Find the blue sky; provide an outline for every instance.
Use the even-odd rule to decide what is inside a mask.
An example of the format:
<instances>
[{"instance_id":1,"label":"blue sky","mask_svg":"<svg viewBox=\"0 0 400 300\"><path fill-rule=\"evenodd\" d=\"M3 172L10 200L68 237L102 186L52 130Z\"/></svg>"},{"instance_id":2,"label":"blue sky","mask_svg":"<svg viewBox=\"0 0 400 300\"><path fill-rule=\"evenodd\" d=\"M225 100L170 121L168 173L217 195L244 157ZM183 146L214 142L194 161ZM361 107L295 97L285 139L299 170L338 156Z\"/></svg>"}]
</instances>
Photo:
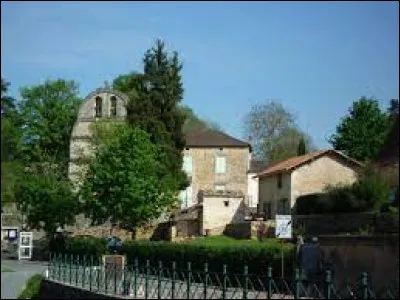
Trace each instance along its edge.
<instances>
[{"instance_id":1,"label":"blue sky","mask_svg":"<svg viewBox=\"0 0 400 300\"><path fill-rule=\"evenodd\" d=\"M39 84L46 79L64 78L77 80L82 98L106 81L110 82L119 74L142 69L142 58L145 51L152 46L155 38L164 38L169 49L178 51L184 64L183 75L185 94L184 100L200 117L217 122L226 132L238 137L243 137L243 117L253 104L268 99L278 100L297 117L297 124L310 134L315 144L321 148L329 147L327 139L334 131L339 121L347 112L353 101L364 95L376 97L383 107L387 107L390 98L399 98L399 5L397 1L387 2L111 2L9 2L1 1L1 76L11 82L11 95L18 97L20 86Z\"/></svg>"}]
</instances>

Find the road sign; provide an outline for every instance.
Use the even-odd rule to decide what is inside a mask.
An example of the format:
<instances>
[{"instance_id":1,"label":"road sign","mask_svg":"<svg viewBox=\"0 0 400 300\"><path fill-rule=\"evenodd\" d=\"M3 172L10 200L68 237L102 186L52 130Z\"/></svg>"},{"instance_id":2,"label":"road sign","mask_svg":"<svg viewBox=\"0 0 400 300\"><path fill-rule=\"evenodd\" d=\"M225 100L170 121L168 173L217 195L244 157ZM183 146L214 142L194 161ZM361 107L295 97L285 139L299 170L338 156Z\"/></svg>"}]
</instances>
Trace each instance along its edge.
<instances>
[{"instance_id":1,"label":"road sign","mask_svg":"<svg viewBox=\"0 0 400 300\"><path fill-rule=\"evenodd\" d=\"M276 237L283 239L291 239L292 237L292 219L291 215L276 215L276 224L275 233Z\"/></svg>"}]
</instances>

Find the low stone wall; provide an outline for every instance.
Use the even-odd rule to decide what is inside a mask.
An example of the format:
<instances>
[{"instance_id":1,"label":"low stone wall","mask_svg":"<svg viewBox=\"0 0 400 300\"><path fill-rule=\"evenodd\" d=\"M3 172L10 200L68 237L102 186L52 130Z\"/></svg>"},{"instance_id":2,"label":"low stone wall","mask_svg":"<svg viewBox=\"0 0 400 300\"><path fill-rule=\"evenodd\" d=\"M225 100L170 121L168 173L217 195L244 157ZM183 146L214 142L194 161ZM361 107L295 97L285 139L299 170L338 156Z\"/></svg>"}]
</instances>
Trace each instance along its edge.
<instances>
[{"instance_id":1,"label":"low stone wall","mask_svg":"<svg viewBox=\"0 0 400 300\"><path fill-rule=\"evenodd\" d=\"M333 270L333 277L335 282L335 286L343 286L347 277L353 283L361 272L367 272L370 281L372 285L372 290L376 291L389 285L397 284L397 291L399 282L399 234L390 234L388 235L334 235L330 236L322 235L318 237L321 248L323 253L324 261L332 266Z\"/></svg>"},{"instance_id":2,"label":"low stone wall","mask_svg":"<svg viewBox=\"0 0 400 300\"><path fill-rule=\"evenodd\" d=\"M127 298L121 297L94 293L83 289L59 283L45 279L42 283L41 289L39 295L39 299L125 299Z\"/></svg>"},{"instance_id":3,"label":"low stone wall","mask_svg":"<svg viewBox=\"0 0 400 300\"><path fill-rule=\"evenodd\" d=\"M399 233L399 218L387 213L350 213L346 214L328 215L323 214L317 215L293 215L293 227L298 229L300 228L304 229L306 235L318 235L322 234L327 235L332 234L361 233L361 231L365 231L367 233Z\"/></svg>"},{"instance_id":4,"label":"low stone wall","mask_svg":"<svg viewBox=\"0 0 400 300\"><path fill-rule=\"evenodd\" d=\"M227 224L223 233L224 235L232 237L238 239L252 239L267 238L274 237L275 231L275 221L271 220L266 221L250 221L239 223Z\"/></svg>"}]
</instances>

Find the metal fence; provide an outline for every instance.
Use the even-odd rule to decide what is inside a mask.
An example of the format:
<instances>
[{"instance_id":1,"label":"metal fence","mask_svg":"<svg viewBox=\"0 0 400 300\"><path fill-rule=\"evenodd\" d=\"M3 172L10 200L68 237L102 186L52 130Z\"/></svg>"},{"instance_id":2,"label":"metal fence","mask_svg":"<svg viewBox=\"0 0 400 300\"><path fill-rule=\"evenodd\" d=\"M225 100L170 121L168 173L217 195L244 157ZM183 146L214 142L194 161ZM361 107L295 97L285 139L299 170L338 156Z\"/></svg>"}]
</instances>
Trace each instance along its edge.
<instances>
[{"instance_id":1,"label":"metal fence","mask_svg":"<svg viewBox=\"0 0 400 300\"><path fill-rule=\"evenodd\" d=\"M48 279L54 281L88 290L95 293L117 295L121 297L141 299L399 299L399 293L398 284L386 287L380 291L372 291L367 273L362 273L359 279L353 284L348 283L341 287L334 287L332 275L329 270L322 276L317 276L313 280L305 279L300 270L295 270L293 277L283 278L272 277L272 268L267 269L265 275L252 274L248 267L244 265L242 274L234 274L229 272L228 266L223 265L221 272L210 272L206 262L202 270L193 270L190 262L187 263L185 268L178 268L176 262L168 263L135 260L133 265L102 265L101 260L93 257L81 257L69 255L51 255L47 275Z\"/></svg>"}]
</instances>

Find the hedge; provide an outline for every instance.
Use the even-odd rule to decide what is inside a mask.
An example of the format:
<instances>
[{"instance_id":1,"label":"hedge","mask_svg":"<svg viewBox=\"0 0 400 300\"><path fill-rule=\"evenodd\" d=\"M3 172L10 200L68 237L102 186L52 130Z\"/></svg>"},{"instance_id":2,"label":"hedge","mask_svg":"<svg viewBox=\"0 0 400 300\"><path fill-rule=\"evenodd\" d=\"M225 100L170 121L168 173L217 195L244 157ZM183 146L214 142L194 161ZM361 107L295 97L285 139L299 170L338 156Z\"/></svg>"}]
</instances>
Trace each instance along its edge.
<instances>
[{"instance_id":1,"label":"hedge","mask_svg":"<svg viewBox=\"0 0 400 300\"><path fill-rule=\"evenodd\" d=\"M124 241L118 254L126 255L128 265L133 266L135 259L138 259L140 265L143 267L148 259L152 267L157 267L160 260L166 269L171 267L174 260L178 269L186 270L187 266L187 262L191 262L193 271L203 271L204 267L204 263L208 262L209 272L222 272L223 264L227 264L228 272L231 273L242 274L244 266L247 265L250 273L254 274L263 275L267 274L268 267L272 266L274 276L281 276L281 251L283 248L284 260L285 274L293 274L295 246L292 244L283 244L276 240L271 239L263 242L253 241L246 241L214 242L208 243L208 241L200 242L198 240L181 243L176 243L161 241L156 242L152 241ZM67 254L90 257L100 258L102 254L107 254L106 245L104 239L91 237L67 238L65 250L61 254Z\"/></svg>"},{"instance_id":2,"label":"hedge","mask_svg":"<svg viewBox=\"0 0 400 300\"><path fill-rule=\"evenodd\" d=\"M208 262L209 271L221 273L223 268L223 264L227 264L228 273L243 274L244 265L247 265L251 274L266 275L269 266L271 266L275 276L280 276L281 268L281 249L283 249L284 259L285 274L292 274L294 262L294 245L288 244L283 245L276 241L259 242L246 244L238 242L238 245L226 244L220 244L182 243L161 242L139 241L128 241L123 244L120 254L126 255L128 265L133 265L136 257L143 266L146 260L149 260L151 266L157 267L159 261L162 261L164 266L171 268L172 262L176 262L177 269L186 270L187 266L187 262L191 262L192 271L203 271L204 267L204 263Z\"/></svg>"}]
</instances>

